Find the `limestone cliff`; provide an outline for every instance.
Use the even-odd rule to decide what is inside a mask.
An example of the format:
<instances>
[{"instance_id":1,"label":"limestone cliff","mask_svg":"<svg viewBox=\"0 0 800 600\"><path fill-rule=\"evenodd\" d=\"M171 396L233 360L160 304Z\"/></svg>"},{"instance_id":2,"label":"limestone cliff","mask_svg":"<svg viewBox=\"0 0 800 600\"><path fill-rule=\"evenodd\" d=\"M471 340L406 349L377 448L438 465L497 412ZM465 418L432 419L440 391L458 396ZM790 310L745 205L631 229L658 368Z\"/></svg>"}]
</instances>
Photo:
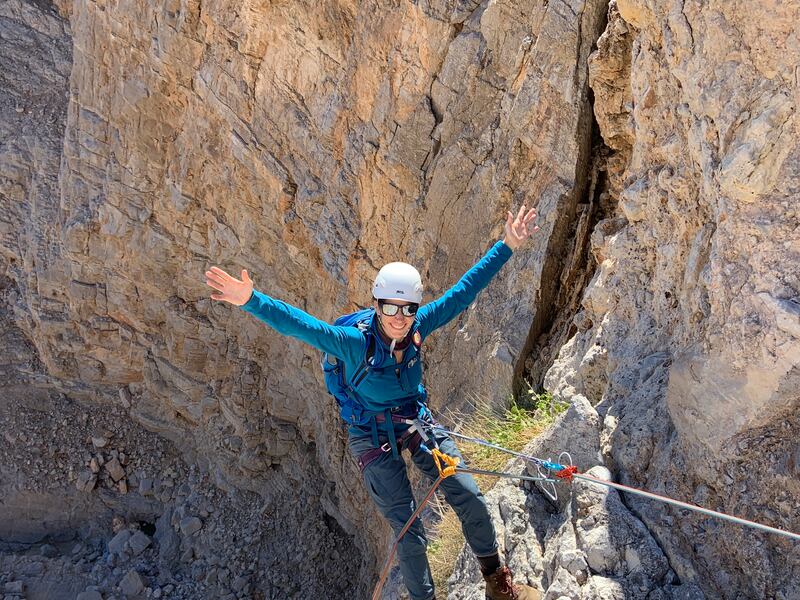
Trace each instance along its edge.
<instances>
[{"instance_id":1,"label":"limestone cliff","mask_svg":"<svg viewBox=\"0 0 800 600\"><path fill-rule=\"evenodd\" d=\"M258 288L327 320L368 302L371 280L381 263L406 259L422 271L429 299L447 289L499 235L503 211L524 202L538 206L540 231L461 318L426 344L427 381L435 409L475 399L500 406L524 379L543 385L574 406L548 439L533 442L542 453L571 450L583 469L603 463L621 481L798 531L798 364L800 353L798 194L799 8L791 3L563 0L320 2L207 1L7 0L0 5L0 315L3 327L0 462L0 571L31 598L92 594L168 597L364 597L390 535L368 503L331 400L322 388L317 351L279 336L237 309L210 302L201 274L210 265L249 270ZM791 543L628 499L580 489L558 517L535 490L497 488L522 527L504 527L508 558L550 597L797 597L800 565ZM454 598L480 594L465 570L450 592ZM582 538L590 520L606 528ZM592 553L605 530L609 550ZM636 549L614 560L621 543Z\"/></svg>"},{"instance_id":2,"label":"limestone cliff","mask_svg":"<svg viewBox=\"0 0 800 600\"><path fill-rule=\"evenodd\" d=\"M601 446L607 464L624 481L731 513L797 530L800 523L798 443L800 352L800 280L794 266L800 257L797 203L799 157L798 7L774 3L760 4L618 1L589 65L601 134L617 156L609 164L609 189L619 197L615 216L599 224L592 236L592 252L600 267L583 295L582 307L575 320L579 332L562 349L544 384L564 395L585 394L602 417ZM796 544L630 499L629 505L654 534L681 580L696 581L710 597L794 597L799 595ZM624 61L615 50L631 48Z\"/></svg>"}]
</instances>

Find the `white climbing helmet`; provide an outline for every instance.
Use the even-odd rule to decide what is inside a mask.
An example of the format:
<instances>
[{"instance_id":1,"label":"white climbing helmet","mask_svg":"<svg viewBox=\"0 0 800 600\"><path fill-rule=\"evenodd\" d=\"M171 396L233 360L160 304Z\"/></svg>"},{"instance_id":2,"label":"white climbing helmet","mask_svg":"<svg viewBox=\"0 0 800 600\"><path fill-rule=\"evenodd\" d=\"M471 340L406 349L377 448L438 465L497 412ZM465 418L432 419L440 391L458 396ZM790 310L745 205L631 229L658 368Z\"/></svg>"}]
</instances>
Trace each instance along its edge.
<instances>
[{"instance_id":1,"label":"white climbing helmet","mask_svg":"<svg viewBox=\"0 0 800 600\"><path fill-rule=\"evenodd\" d=\"M406 263L398 262L392 262L382 267L376 276L373 287L373 297L379 300L400 300L420 304L422 299L423 287L420 274L414 267Z\"/></svg>"}]
</instances>

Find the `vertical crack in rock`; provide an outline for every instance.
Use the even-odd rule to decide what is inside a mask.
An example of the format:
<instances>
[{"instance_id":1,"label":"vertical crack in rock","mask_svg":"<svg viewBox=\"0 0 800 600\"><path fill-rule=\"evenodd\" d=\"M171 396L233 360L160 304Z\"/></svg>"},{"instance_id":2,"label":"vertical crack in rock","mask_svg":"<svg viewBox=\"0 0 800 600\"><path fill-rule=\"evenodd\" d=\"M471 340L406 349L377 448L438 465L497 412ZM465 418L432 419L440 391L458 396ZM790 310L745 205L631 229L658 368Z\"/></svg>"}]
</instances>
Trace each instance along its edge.
<instances>
[{"instance_id":1,"label":"vertical crack in rock","mask_svg":"<svg viewBox=\"0 0 800 600\"><path fill-rule=\"evenodd\" d=\"M542 280L552 282L546 288L543 284L540 298L541 306L548 307L546 311L537 312L531 328L515 378L515 391L524 392L530 383L537 390L541 389L545 375L563 344L576 332L576 324L572 322L580 308L581 297L596 268L596 262L589 252L590 237L597 223L608 216L603 200L607 194L605 173L608 151L598 134L599 130L594 120L590 164L586 177L584 192L579 196L573 221L569 225L562 244L548 249L548 261L544 264Z\"/></svg>"},{"instance_id":2,"label":"vertical crack in rock","mask_svg":"<svg viewBox=\"0 0 800 600\"><path fill-rule=\"evenodd\" d=\"M544 257L540 278L541 284L537 301L537 309L526 340L515 366L513 388L516 394L524 392L529 384L538 390L542 387L544 376L564 342L574 333L574 327L570 322L577 312L583 291L591 278L596 264L589 253L589 239L597 223L606 217L607 209L601 199L607 191L605 173L609 149L603 141L594 111L594 94L586 81L584 110L580 114L576 134L579 151L575 172L576 177L566 202L561 203L567 209L557 217ZM579 64L573 72L573 82L577 85ZM605 18L597 31L603 32L606 23ZM600 33L589 45L593 48Z\"/></svg>"}]
</instances>

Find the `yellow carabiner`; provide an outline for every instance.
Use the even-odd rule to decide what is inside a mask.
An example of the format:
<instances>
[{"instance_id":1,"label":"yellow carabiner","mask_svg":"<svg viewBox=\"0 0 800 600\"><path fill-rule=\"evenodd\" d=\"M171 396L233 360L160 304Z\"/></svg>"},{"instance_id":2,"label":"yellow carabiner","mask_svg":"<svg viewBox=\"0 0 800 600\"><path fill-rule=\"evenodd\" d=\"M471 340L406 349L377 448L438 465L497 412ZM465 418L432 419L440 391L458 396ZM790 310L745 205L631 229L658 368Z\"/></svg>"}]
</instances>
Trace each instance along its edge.
<instances>
[{"instance_id":1,"label":"yellow carabiner","mask_svg":"<svg viewBox=\"0 0 800 600\"><path fill-rule=\"evenodd\" d=\"M451 457L441 452L438 448L433 448L432 453L433 457L440 476L443 479L454 474L455 474L457 466L459 462L459 458L455 457ZM448 465L443 468L442 464Z\"/></svg>"}]
</instances>

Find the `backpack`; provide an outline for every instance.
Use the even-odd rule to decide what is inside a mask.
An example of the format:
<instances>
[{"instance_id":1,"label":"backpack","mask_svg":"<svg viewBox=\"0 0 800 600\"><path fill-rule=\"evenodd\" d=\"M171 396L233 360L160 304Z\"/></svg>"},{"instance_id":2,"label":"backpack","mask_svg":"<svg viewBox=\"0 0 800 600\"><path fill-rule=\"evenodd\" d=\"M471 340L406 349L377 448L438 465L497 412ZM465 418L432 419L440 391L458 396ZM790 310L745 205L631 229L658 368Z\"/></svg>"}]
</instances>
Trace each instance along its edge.
<instances>
[{"instance_id":1,"label":"backpack","mask_svg":"<svg viewBox=\"0 0 800 600\"><path fill-rule=\"evenodd\" d=\"M335 398L340 409L340 416L350 425L363 425L368 423L372 415L349 393L356 390L366 377L373 365L373 360L377 343L369 327L374 309L364 309L338 318L334 322L334 326L354 326L364 333L367 339L367 350L361 363L352 374L345 373L345 366L343 360L323 352L321 361L327 390Z\"/></svg>"}]
</instances>

